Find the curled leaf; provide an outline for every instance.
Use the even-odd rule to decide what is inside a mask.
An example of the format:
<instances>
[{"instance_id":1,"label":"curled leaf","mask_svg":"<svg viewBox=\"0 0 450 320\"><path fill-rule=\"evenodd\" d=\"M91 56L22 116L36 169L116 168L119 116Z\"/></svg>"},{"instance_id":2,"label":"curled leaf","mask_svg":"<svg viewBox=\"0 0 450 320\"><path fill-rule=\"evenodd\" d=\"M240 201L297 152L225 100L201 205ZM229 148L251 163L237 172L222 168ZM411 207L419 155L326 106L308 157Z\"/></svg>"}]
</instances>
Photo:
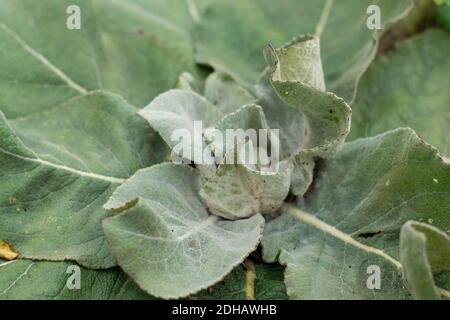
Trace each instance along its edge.
<instances>
[{"instance_id":1,"label":"curled leaf","mask_svg":"<svg viewBox=\"0 0 450 320\"><path fill-rule=\"evenodd\" d=\"M400 237L400 258L403 268L403 274L408 283L410 291L416 299L440 299L440 294L439 290L436 286L433 277L433 273L441 272L450 270L450 239L447 234L428 224L412 221L408 221L402 226Z\"/></svg>"}]
</instances>

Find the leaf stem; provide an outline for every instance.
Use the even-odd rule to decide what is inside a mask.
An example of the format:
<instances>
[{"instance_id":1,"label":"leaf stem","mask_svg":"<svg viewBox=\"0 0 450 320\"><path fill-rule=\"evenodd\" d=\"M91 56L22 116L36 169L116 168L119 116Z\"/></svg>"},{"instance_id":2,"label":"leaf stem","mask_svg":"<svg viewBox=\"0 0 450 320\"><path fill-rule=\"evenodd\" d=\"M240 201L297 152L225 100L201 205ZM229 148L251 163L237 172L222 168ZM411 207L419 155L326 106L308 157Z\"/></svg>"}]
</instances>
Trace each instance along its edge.
<instances>
[{"instance_id":1,"label":"leaf stem","mask_svg":"<svg viewBox=\"0 0 450 320\"><path fill-rule=\"evenodd\" d=\"M390 256L383 251L377 248L371 247L363 244L353 239L353 238L332 226L320 220L314 216L301 210L297 208L291 204L285 204L282 208L282 210L305 223L317 228L323 232L335 237L343 241L367 252L378 255L384 258L396 266L399 270L403 269L401 263ZM440 294L450 299L450 291L441 288L436 286L437 289Z\"/></svg>"},{"instance_id":2,"label":"leaf stem","mask_svg":"<svg viewBox=\"0 0 450 320\"><path fill-rule=\"evenodd\" d=\"M250 258L247 258L244 262L244 267L246 268L245 277L244 287L245 299L248 300L255 300L255 281L256 277L255 266L253 262Z\"/></svg>"},{"instance_id":3,"label":"leaf stem","mask_svg":"<svg viewBox=\"0 0 450 320\"><path fill-rule=\"evenodd\" d=\"M328 20L329 16L331 12L332 7L334 3L334 0L326 0L324 7L321 14L320 19L316 27L314 34L315 36L320 37Z\"/></svg>"},{"instance_id":4,"label":"leaf stem","mask_svg":"<svg viewBox=\"0 0 450 320\"><path fill-rule=\"evenodd\" d=\"M443 296L445 296L445 297L450 299L450 291L448 291L442 288L438 287L436 287L439 293Z\"/></svg>"},{"instance_id":5,"label":"leaf stem","mask_svg":"<svg viewBox=\"0 0 450 320\"><path fill-rule=\"evenodd\" d=\"M287 213L303 222L315 227L323 232L328 234L332 236L369 253L375 254L382 257L392 263L397 269L401 269L402 267L401 263L383 251L379 249L374 247L368 246L357 241L350 236L339 230L333 226L326 223L320 220L314 216L299 209L290 204L288 204L283 206L283 208Z\"/></svg>"}]
</instances>

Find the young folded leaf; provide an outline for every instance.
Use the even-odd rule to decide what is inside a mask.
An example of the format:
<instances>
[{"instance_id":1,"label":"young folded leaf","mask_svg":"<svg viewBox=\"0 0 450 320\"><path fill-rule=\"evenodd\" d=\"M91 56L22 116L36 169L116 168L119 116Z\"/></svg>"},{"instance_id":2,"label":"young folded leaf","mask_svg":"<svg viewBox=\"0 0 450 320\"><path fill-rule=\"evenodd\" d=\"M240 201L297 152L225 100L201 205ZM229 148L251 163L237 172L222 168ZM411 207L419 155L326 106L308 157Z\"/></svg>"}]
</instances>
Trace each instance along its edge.
<instances>
[{"instance_id":1,"label":"young folded leaf","mask_svg":"<svg viewBox=\"0 0 450 320\"><path fill-rule=\"evenodd\" d=\"M271 67L270 81L277 94L285 103L301 112L304 116L307 124L308 136L304 136L305 141L295 158L295 162L293 192L300 197L307 189L312 180L312 171L314 167L314 157L326 158L333 154L344 141L350 130L351 109L343 100L332 93L326 92L320 56L320 45L317 37L307 35L295 39L286 45L276 50L269 46L265 50L266 59Z\"/></svg>"},{"instance_id":2,"label":"young folded leaf","mask_svg":"<svg viewBox=\"0 0 450 320\"><path fill-rule=\"evenodd\" d=\"M446 290L436 287L433 277L433 273L444 272L450 273L450 239L447 234L430 225L413 221L409 221L402 226L400 237L400 260L402 264L403 275L407 281L414 298L423 300L426 299L439 299L441 294ZM450 292L447 292L447 297L450 297Z\"/></svg>"},{"instance_id":3,"label":"young folded leaf","mask_svg":"<svg viewBox=\"0 0 450 320\"><path fill-rule=\"evenodd\" d=\"M210 211L215 214L232 220L249 217L259 213L264 214L272 213L280 208L288 194L290 185L290 179L293 166L291 162L284 161L279 164L279 168L277 173L270 175L264 175L260 172L251 170L244 164L221 164L216 172L204 185L200 193ZM231 153L235 153L232 149Z\"/></svg>"}]
</instances>

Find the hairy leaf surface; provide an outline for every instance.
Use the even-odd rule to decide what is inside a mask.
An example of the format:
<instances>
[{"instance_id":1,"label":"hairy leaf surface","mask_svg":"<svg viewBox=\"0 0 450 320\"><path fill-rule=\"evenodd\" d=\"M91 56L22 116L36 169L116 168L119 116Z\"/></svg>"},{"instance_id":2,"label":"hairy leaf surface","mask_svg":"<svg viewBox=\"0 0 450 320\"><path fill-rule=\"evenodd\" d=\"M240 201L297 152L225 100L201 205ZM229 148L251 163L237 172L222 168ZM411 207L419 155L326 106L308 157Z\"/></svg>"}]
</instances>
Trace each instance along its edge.
<instances>
[{"instance_id":1,"label":"hairy leaf surface","mask_svg":"<svg viewBox=\"0 0 450 320\"><path fill-rule=\"evenodd\" d=\"M264 220L259 214L245 220L233 221L223 220L216 216L209 215L198 194L200 187L200 178L198 173L189 167L165 163L139 171L123 185L117 189L104 208L122 213L104 220L103 225L111 250L122 269L132 277L140 287L156 297L171 298L185 297L220 281L249 254L255 249L259 242L264 224Z\"/></svg>"},{"instance_id":2,"label":"hairy leaf surface","mask_svg":"<svg viewBox=\"0 0 450 320\"><path fill-rule=\"evenodd\" d=\"M430 143L437 147L445 157L450 155L450 138L449 134L450 124L450 93L448 89L448 74L450 74L450 34L444 31L436 30L429 30L423 34L415 36L401 43L390 52L377 58L362 79L357 97L353 106L354 114L352 126L351 138L371 136L401 126L409 126L415 130Z\"/></svg>"},{"instance_id":3,"label":"hairy leaf surface","mask_svg":"<svg viewBox=\"0 0 450 320\"><path fill-rule=\"evenodd\" d=\"M0 260L0 300L22 299L37 300L45 299L48 300L66 300L70 299L85 300L144 299L152 298L137 287L119 268L115 268L106 270L92 270L77 266L68 262L46 262L26 260L18 260L7 262ZM74 271L74 267L79 268L80 282L80 289L70 289L68 284L73 284L74 279L70 279L78 270Z\"/></svg>"},{"instance_id":4,"label":"hairy leaf surface","mask_svg":"<svg viewBox=\"0 0 450 320\"><path fill-rule=\"evenodd\" d=\"M377 47L376 33L366 27L367 9L372 2L367 0L363 1L346 0L342 1L323 0L319 1L299 0L284 0L275 2L267 0L232 2L225 0L214 0L206 7L196 32L197 58L199 62L208 64L219 70L227 73L250 89L254 85L265 66L261 53L264 46L270 41L277 47L300 34L315 33L322 36L323 60L327 89L348 101L352 101L358 80L373 58ZM376 3L381 9L383 27L403 15L412 3L408 0L396 1L383 0Z\"/></svg>"},{"instance_id":5,"label":"hairy leaf surface","mask_svg":"<svg viewBox=\"0 0 450 320\"><path fill-rule=\"evenodd\" d=\"M40 113L12 121L10 126L2 115L0 126L0 173L2 182L0 186L0 232L2 239L8 242L20 253L20 257L34 259L60 260L73 259L86 266L93 268L105 268L116 264L106 246L100 222L107 214L102 207L115 188L138 169L162 161L167 154L167 150L151 128L135 113L135 109L129 105L121 98L107 93L95 92L75 99L68 103ZM153 148L160 146L158 152Z\"/></svg>"},{"instance_id":6,"label":"hairy leaf surface","mask_svg":"<svg viewBox=\"0 0 450 320\"><path fill-rule=\"evenodd\" d=\"M264 259L270 262L279 259L281 263L287 265L286 280L288 293L291 298L335 299L340 298L365 299L408 298L409 294L401 279L399 256L399 243L401 226L409 219L431 223L443 230L449 230L450 222L448 218L449 202L450 168L438 155L436 150L428 145L411 130L399 129L376 137L360 140L347 144L332 158L325 161L311 190L305 199L298 202L297 207L289 205L280 210L285 213L268 223L263 237ZM381 290L369 290L367 286L367 268L374 264L381 269Z\"/></svg>"}]
</instances>

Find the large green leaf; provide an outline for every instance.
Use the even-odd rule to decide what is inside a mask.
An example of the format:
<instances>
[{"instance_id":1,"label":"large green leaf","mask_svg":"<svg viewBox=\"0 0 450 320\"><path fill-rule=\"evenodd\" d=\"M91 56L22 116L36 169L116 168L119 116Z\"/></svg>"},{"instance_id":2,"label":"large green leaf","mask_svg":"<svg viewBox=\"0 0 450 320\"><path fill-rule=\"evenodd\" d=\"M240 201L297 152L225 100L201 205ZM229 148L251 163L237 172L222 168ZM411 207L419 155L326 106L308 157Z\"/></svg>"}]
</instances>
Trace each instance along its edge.
<instances>
[{"instance_id":1,"label":"large green leaf","mask_svg":"<svg viewBox=\"0 0 450 320\"><path fill-rule=\"evenodd\" d=\"M401 226L408 220L426 221L444 230L450 230L450 204L449 200L450 180L450 167L442 161L434 148L427 144L410 129L399 129L371 138L360 140L344 145L333 158L323 161L319 168L317 177L307 197L299 200L296 206L288 205L281 210L282 216L267 223L262 243L265 260L269 262L279 259L281 263L287 265L286 280L288 293L291 298L337 299L342 298L365 299L406 298L410 296L402 283L399 258L399 240ZM366 285L368 277L367 270L372 265L377 265L381 271L381 289L369 290Z\"/></svg>"},{"instance_id":2,"label":"large green leaf","mask_svg":"<svg viewBox=\"0 0 450 320\"><path fill-rule=\"evenodd\" d=\"M346 0L337 1L327 0L316 1L304 0L291 0L273 1L267 0L239 1L215 0L210 3L204 11L196 32L197 61L213 66L217 70L224 71L248 87L256 83L258 76L264 69L264 61L261 53L264 46L270 42L278 47L299 34L314 33L321 35L322 41L325 76L328 90L334 92L348 101L352 101L358 80L375 55L377 44L375 37L376 32L366 27L367 9L374 2L367 0L362 1ZM383 28L403 14L410 4L409 0L394 1L382 0L376 3L381 8Z\"/></svg>"},{"instance_id":3,"label":"large green leaf","mask_svg":"<svg viewBox=\"0 0 450 320\"><path fill-rule=\"evenodd\" d=\"M21 257L33 259L61 260L72 259L83 265L94 268L104 268L116 264L107 249L99 220L108 214L101 208L115 188L138 169L162 161L168 152L163 143L149 126L135 113L135 109L118 96L100 92L95 92L72 100L49 110L11 121L12 129L2 114L0 125L0 201L2 208L0 212L0 237L9 243L19 252Z\"/></svg>"},{"instance_id":4,"label":"large green leaf","mask_svg":"<svg viewBox=\"0 0 450 320\"><path fill-rule=\"evenodd\" d=\"M151 297L141 290L121 271L117 268L106 270L92 270L80 267L78 274L77 266L68 262L45 262L26 260L16 260L8 262L0 260L0 300L23 299L44 299L48 300L53 299L59 300L72 299L89 299L98 300L121 299L149 299ZM71 275L80 275L80 289L74 288L67 285L72 283Z\"/></svg>"},{"instance_id":5,"label":"large green leaf","mask_svg":"<svg viewBox=\"0 0 450 320\"><path fill-rule=\"evenodd\" d=\"M403 268L403 273L409 284L410 289L416 299L438 299L442 289L436 288L433 276L433 272L441 272L450 270L450 239L447 234L428 224L409 221L401 228L400 243L400 258Z\"/></svg>"},{"instance_id":6,"label":"large green leaf","mask_svg":"<svg viewBox=\"0 0 450 320\"><path fill-rule=\"evenodd\" d=\"M122 212L103 221L103 226L111 251L124 271L132 277L140 287L156 297L171 298L183 297L208 287L218 282L258 246L265 220L259 214L245 220L228 221L209 215L198 194L200 187L200 177L197 171L187 166L165 163L141 170L115 191L111 198L105 205L105 209Z\"/></svg>"},{"instance_id":7,"label":"large green leaf","mask_svg":"<svg viewBox=\"0 0 450 320\"><path fill-rule=\"evenodd\" d=\"M132 1L46 0L39 1L27 0L5 0L0 2L0 54L2 58L0 62L0 108L8 118L15 118L52 107L72 97L97 89L107 89L120 94L137 106L143 106L159 93L174 86L181 71L193 69L192 49L188 51L185 37L182 49L174 47L174 43L181 43L179 34L172 30L166 30L159 8L167 6L166 1L149 1L142 10L132 9L139 5L136 1ZM66 10L70 5L79 5L81 12L81 30L69 30L66 26ZM173 22L169 23L184 31L182 37L189 31L183 30L187 19L181 8L177 11L171 9ZM122 25L137 25L137 18L153 33L139 32L137 28L115 28L118 21ZM113 23L109 18L115 18Z\"/></svg>"},{"instance_id":8,"label":"large green leaf","mask_svg":"<svg viewBox=\"0 0 450 320\"><path fill-rule=\"evenodd\" d=\"M450 155L450 140L449 136L450 124L450 93L448 89L448 75L450 71L450 36L449 32L437 30L431 30L419 35L415 36L399 44L390 52L377 58L362 79L357 97L353 106L354 114L350 137L354 138L374 135L401 126L409 126L414 129L429 142L439 148L443 155Z\"/></svg>"}]
</instances>

